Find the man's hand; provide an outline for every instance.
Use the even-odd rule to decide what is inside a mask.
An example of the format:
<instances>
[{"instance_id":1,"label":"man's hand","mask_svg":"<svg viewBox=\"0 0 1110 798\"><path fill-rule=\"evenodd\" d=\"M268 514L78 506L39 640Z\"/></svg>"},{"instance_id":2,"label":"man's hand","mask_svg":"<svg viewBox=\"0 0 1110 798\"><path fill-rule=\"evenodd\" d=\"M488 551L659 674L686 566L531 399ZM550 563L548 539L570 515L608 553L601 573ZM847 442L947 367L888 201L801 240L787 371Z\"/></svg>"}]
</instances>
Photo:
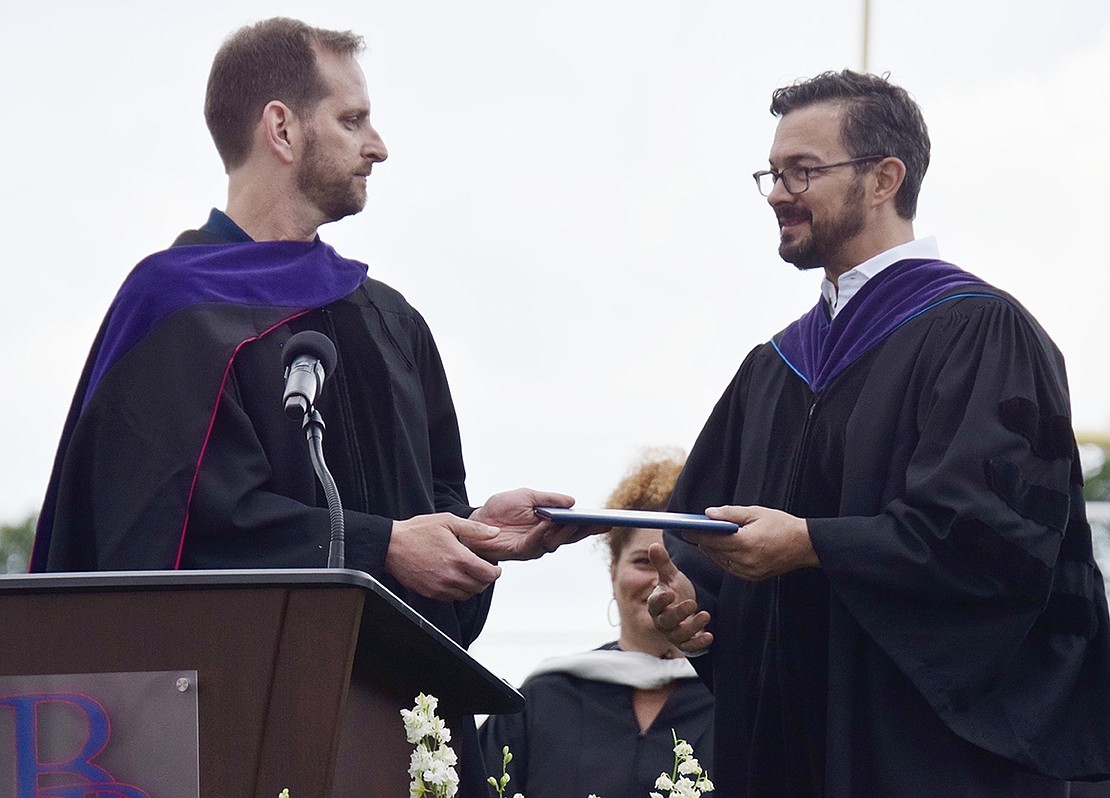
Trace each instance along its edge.
<instances>
[{"instance_id":1,"label":"man's hand","mask_svg":"<svg viewBox=\"0 0 1110 798\"><path fill-rule=\"evenodd\" d=\"M648 550L649 560L658 573L658 581L648 600L648 609L656 629L678 648L687 653L695 653L706 650L712 642L712 634L706 630L710 620L710 613L698 609L695 589L687 576L677 569L663 545L659 543L652 543Z\"/></svg>"},{"instance_id":2,"label":"man's hand","mask_svg":"<svg viewBox=\"0 0 1110 798\"><path fill-rule=\"evenodd\" d=\"M718 535L707 533L684 533L685 539L696 545L727 572L749 580L758 581L803 568L820 566L812 545L805 520L781 511L757 506L726 506L706 509L706 515L711 518L732 521L742 528L732 535Z\"/></svg>"},{"instance_id":3,"label":"man's hand","mask_svg":"<svg viewBox=\"0 0 1110 798\"><path fill-rule=\"evenodd\" d=\"M497 537L498 530L485 524L446 513L417 516L404 521L394 521L385 563L387 570L405 587L427 597L440 601L464 600L484 590L500 576L502 570L473 553L468 547L476 541Z\"/></svg>"},{"instance_id":4,"label":"man's hand","mask_svg":"<svg viewBox=\"0 0 1110 798\"><path fill-rule=\"evenodd\" d=\"M606 531L607 527L571 524L558 524L535 515L534 508L538 506L569 508L575 503L573 497L564 494L543 492L522 488L494 495L471 515L471 519L498 527L498 534L492 537L465 541L474 552L492 561L535 559L567 543L572 543L591 535Z\"/></svg>"}]
</instances>

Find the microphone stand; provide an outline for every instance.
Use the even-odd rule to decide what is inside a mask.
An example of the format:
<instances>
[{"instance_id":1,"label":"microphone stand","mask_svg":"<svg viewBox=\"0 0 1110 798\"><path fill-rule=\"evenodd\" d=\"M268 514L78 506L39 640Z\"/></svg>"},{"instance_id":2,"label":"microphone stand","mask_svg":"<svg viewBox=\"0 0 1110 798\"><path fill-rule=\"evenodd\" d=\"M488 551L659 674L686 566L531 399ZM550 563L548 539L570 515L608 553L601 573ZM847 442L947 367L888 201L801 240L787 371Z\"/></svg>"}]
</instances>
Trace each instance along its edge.
<instances>
[{"instance_id":1,"label":"microphone stand","mask_svg":"<svg viewBox=\"0 0 1110 798\"><path fill-rule=\"evenodd\" d=\"M324 460L322 441L325 427L321 415L313 406L306 412L302 423L309 445L311 459L316 474L324 490L328 505L330 525L330 536L327 568L344 568L345 531L342 507L337 486Z\"/></svg>"}]
</instances>

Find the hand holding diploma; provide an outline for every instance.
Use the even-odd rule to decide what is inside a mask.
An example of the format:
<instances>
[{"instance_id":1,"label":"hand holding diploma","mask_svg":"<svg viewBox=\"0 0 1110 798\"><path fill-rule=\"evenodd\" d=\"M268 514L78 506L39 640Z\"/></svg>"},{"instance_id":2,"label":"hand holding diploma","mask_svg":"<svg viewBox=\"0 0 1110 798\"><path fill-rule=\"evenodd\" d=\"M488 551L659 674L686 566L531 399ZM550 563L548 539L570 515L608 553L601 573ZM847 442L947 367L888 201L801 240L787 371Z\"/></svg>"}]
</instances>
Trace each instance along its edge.
<instances>
[{"instance_id":1,"label":"hand holding diploma","mask_svg":"<svg viewBox=\"0 0 1110 798\"><path fill-rule=\"evenodd\" d=\"M473 552L493 562L535 559L554 551L561 546L606 531L609 527L591 524L559 523L537 516L534 508L538 506L569 508L574 504L574 498L565 494L537 491L526 487L492 495L486 503L471 515L471 520L497 527L499 533L489 538L476 538L465 542Z\"/></svg>"},{"instance_id":2,"label":"hand holding diploma","mask_svg":"<svg viewBox=\"0 0 1110 798\"><path fill-rule=\"evenodd\" d=\"M818 567L819 563L811 543L805 519L794 516L782 511L756 506L725 506L708 508L705 513L709 518L731 521L741 526L739 532L729 535L711 535L688 533L683 537L695 545L721 567L732 575L753 581L759 581L806 567Z\"/></svg>"}]
</instances>

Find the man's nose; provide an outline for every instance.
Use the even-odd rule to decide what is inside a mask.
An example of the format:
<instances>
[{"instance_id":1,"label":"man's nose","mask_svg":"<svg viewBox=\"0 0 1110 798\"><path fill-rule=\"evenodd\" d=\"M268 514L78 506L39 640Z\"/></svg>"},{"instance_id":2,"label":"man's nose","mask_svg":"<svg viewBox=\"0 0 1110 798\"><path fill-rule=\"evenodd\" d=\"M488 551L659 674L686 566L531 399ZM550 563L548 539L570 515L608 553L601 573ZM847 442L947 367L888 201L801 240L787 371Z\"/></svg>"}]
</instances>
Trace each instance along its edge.
<instances>
[{"instance_id":1,"label":"man's nose","mask_svg":"<svg viewBox=\"0 0 1110 798\"><path fill-rule=\"evenodd\" d=\"M774 207L781 204L793 201L794 195L787 191L785 185L785 181L780 175L779 179L775 180L772 187L766 198L768 204Z\"/></svg>"},{"instance_id":2,"label":"man's nose","mask_svg":"<svg viewBox=\"0 0 1110 798\"><path fill-rule=\"evenodd\" d=\"M388 151L382 138L375 128L370 125L368 138L363 149L363 156L375 162L382 162L388 158Z\"/></svg>"}]
</instances>

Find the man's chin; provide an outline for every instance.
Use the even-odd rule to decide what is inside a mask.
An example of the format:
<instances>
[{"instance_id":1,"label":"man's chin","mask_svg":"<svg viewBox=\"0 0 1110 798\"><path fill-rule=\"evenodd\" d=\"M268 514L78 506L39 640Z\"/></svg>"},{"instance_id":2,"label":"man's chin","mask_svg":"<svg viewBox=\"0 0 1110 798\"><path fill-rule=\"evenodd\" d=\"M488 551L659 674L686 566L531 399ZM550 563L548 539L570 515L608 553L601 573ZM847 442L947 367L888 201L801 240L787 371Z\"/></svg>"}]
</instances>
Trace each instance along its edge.
<instances>
[{"instance_id":1,"label":"man's chin","mask_svg":"<svg viewBox=\"0 0 1110 798\"><path fill-rule=\"evenodd\" d=\"M813 253L784 245L780 245L779 250L779 255L784 261L793 265L800 271L806 271L821 267L820 263Z\"/></svg>"},{"instance_id":2,"label":"man's chin","mask_svg":"<svg viewBox=\"0 0 1110 798\"><path fill-rule=\"evenodd\" d=\"M347 217L358 214L365 208L366 201L364 196L359 202L353 198L348 202L331 206L323 209L325 215L329 222L335 222Z\"/></svg>"}]
</instances>

